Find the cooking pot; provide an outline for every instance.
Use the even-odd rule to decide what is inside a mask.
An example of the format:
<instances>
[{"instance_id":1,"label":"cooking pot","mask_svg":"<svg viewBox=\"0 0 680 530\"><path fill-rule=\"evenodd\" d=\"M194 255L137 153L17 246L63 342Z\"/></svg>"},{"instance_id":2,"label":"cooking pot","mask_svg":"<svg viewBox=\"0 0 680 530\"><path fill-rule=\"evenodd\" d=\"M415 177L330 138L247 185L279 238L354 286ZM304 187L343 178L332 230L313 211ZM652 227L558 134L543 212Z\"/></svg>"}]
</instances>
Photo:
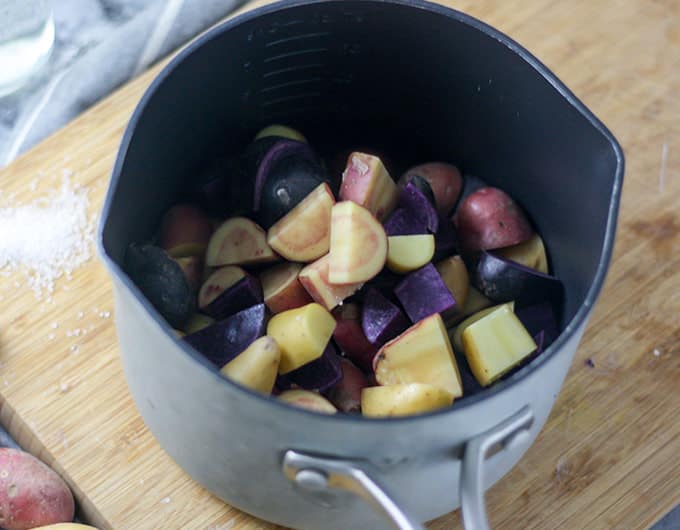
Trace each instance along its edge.
<instances>
[{"instance_id":1,"label":"cooking pot","mask_svg":"<svg viewBox=\"0 0 680 530\"><path fill-rule=\"evenodd\" d=\"M512 468L536 437L548 417L601 288L611 256L624 166L622 150L612 135L543 64L510 38L462 13L421 1L379 0L282 1L233 18L196 39L171 60L143 96L123 137L99 227L99 250L113 280L117 331L124 372L132 396L146 424L167 453L193 478L226 502L255 516L284 526L307 529L421 528L421 523L461 507L465 528L487 528L483 492ZM183 190L218 153L239 152L262 126L281 122L301 130L324 155L341 146L369 146L390 156L392 169L427 160L447 160L507 191L526 209L545 240L555 274L564 282L566 292L559 338L540 356L497 384L438 412L396 419L369 419L347 415L328 416L288 406L233 384L177 336L125 273L122 264L127 244L150 239L164 210L182 199Z\"/></svg>"}]
</instances>

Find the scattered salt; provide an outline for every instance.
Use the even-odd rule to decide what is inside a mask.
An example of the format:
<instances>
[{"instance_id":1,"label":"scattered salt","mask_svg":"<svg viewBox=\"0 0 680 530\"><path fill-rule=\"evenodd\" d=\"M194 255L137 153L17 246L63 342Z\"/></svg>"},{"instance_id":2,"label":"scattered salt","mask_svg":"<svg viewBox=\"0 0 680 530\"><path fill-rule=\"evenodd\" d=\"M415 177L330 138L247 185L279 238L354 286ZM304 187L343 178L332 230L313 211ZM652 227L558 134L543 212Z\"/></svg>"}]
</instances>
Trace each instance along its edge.
<instances>
[{"instance_id":1,"label":"scattered salt","mask_svg":"<svg viewBox=\"0 0 680 530\"><path fill-rule=\"evenodd\" d=\"M48 340L53 340L55 339L55 335L54 333L50 333L48 336Z\"/></svg>"},{"instance_id":2,"label":"scattered salt","mask_svg":"<svg viewBox=\"0 0 680 530\"><path fill-rule=\"evenodd\" d=\"M77 320L81 320L83 318L84 314L84 312L83 311L79 311L76 316Z\"/></svg>"},{"instance_id":3,"label":"scattered salt","mask_svg":"<svg viewBox=\"0 0 680 530\"><path fill-rule=\"evenodd\" d=\"M69 170L63 170L64 179L61 188L51 190L48 195L24 205L14 205L13 196L5 197L0 206L0 269L6 274L10 271L20 269L26 274L28 286L34 291L37 298L41 299L44 293L53 293L55 281L64 275L68 277L77 268L91 258L94 237L95 219L86 215L89 203L86 189L74 188L69 179L73 173ZM15 287L20 287L19 282L15 282Z\"/></svg>"},{"instance_id":4,"label":"scattered salt","mask_svg":"<svg viewBox=\"0 0 680 530\"><path fill-rule=\"evenodd\" d=\"M102 318L109 318L110 316L110 312L108 311L103 311L99 313L99 316Z\"/></svg>"},{"instance_id":5,"label":"scattered salt","mask_svg":"<svg viewBox=\"0 0 680 530\"><path fill-rule=\"evenodd\" d=\"M76 353L80 347L76 344L70 346L70 350L72 353Z\"/></svg>"},{"instance_id":6,"label":"scattered salt","mask_svg":"<svg viewBox=\"0 0 680 530\"><path fill-rule=\"evenodd\" d=\"M51 325L52 330L53 329L57 329L59 325L57 322L53 322Z\"/></svg>"},{"instance_id":7,"label":"scattered salt","mask_svg":"<svg viewBox=\"0 0 680 530\"><path fill-rule=\"evenodd\" d=\"M659 357L661 355L661 351L660 350L655 348L653 351L653 355L657 357Z\"/></svg>"},{"instance_id":8,"label":"scattered salt","mask_svg":"<svg viewBox=\"0 0 680 530\"><path fill-rule=\"evenodd\" d=\"M164 497L160 502L164 504L167 504L171 502L171 498L169 497Z\"/></svg>"}]
</instances>

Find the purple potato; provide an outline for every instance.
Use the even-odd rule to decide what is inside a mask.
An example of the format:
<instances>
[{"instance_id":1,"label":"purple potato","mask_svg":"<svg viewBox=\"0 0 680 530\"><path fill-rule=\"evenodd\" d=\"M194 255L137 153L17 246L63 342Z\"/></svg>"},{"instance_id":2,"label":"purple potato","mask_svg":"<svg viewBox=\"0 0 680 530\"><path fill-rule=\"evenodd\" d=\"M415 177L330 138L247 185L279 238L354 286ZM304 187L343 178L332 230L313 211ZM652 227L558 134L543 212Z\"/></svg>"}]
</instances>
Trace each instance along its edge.
<instances>
[{"instance_id":1,"label":"purple potato","mask_svg":"<svg viewBox=\"0 0 680 530\"><path fill-rule=\"evenodd\" d=\"M128 248L125 257L125 269L131 279L137 286L148 300L168 322L173 328L179 328L196 312L196 300L195 295L179 263L169 256L167 252L159 247L153 245L131 243Z\"/></svg>"},{"instance_id":2,"label":"purple potato","mask_svg":"<svg viewBox=\"0 0 680 530\"><path fill-rule=\"evenodd\" d=\"M218 320L223 319L240 311L247 308L263 302L263 292L261 283L257 278L247 273L242 279L219 294L204 310L209 315Z\"/></svg>"},{"instance_id":3,"label":"purple potato","mask_svg":"<svg viewBox=\"0 0 680 530\"><path fill-rule=\"evenodd\" d=\"M437 262L445 258L457 253L458 249L457 232L454 224L452 220L443 216L439 216L439 228L434 236L435 240L435 252L432 261Z\"/></svg>"},{"instance_id":4,"label":"purple potato","mask_svg":"<svg viewBox=\"0 0 680 530\"><path fill-rule=\"evenodd\" d=\"M384 228L387 236L411 235L428 234L427 227L422 218L414 214L411 209L403 208L397 208L384 223Z\"/></svg>"},{"instance_id":5,"label":"purple potato","mask_svg":"<svg viewBox=\"0 0 680 530\"><path fill-rule=\"evenodd\" d=\"M380 346L398 335L406 329L411 323L400 309L386 298L376 288L370 288L365 295L362 311L362 328L369 342L375 345Z\"/></svg>"},{"instance_id":6,"label":"purple potato","mask_svg":"<svg viewBox=\"0 0 680 530\"><path fill-rule=\"evenodd\" d=\"M555 312L551 303L545 301L540 303L528 306L517 307L515 313L530 334L535 337L541 335L543 349L547 348L559 335L559 331Z\"/></svg>"},{"instance_id":7,"label":"purple potato","mask_svg":"<svg viewBox=\"0 0 680 530\"><path fill-rule=\"evenodd\" d=\"M540 272L513 261L504 259L486 251L482 251L474 258L471 273L471 283L483 294L488 298L497 303L515 301L516 307L522 307L548 301L553 307L561 307L563 296L563 284L558 278Z\"/></svg>"},{"instance_id":8,"label":"purple potato","mask_svg":"<svg viewBox=\"0 0 680 530\"><path fill-rule=\"evenodd\" d=\"M432 263L428 264L417 270L410 273L395 287L394 292L412 322L415 323L435 313L440 313L450 309L456 305L455 299Z\"/></svg>"},{"instance_id":9,"label":"purple potato","mask_svg":"<svg viewBox=\"0 0 680 530\"><path fill-rule=\"evenodd\" d=\"M258 163L254 173L255 184L253 202L253 209L260 225L267 229L291 210L321 183L329 181L322 163L310 146L306 143L287 139L279 139L272 144Z\"/></svg>"},{"instance_id":10,"label":"purple potato","mask_svg":"<svg viewBox=\"0 0 680 530\"><path fill-rule=\"evenodd\" d=\"M436 210L433 204L416 184L411 179L400 191L398 206L406 209L412 212L427 229L433 234L437 232L439 223L439 218Z\"/></svg>"},{"instance_id":11,"label":"purple potato","mask_svg":"<svg viewBox=\"0 0 680 530\"><path fill-rule=\"evenodd\" d=\"M303 389L324 392L336 384L342 378L341 358L336 352L335 347L329 342L321 357L310 362L285 375L287 379L288 389L293 384ZM286 384L285 380L280 376L282 385ZM277 379L277 387L281 389L280 387Z\"/></svg>"},{"instance_id":12,"label":"purple potato","mask_svg":"<svg viewBox=\"0 0 680 530\"><path fill-rule=\"evenodd\" d=\"M222 367L242 352L254 341L265 334L266 322L265 304L260 303L230 316L196 332L185 336L183 340L192 346L218 367Z\"/></svg>"}]
</instances>

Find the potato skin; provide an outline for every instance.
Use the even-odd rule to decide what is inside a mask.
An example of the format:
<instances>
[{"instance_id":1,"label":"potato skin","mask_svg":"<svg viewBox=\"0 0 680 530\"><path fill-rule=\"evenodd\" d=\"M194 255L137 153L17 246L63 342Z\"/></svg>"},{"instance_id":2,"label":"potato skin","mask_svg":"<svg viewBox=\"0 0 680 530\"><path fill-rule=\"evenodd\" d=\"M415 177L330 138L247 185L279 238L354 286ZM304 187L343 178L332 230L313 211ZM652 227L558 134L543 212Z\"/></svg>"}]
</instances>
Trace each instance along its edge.
<instances>
[{"instance_id":1,"label":"potato skin","mask_svg":"<svg viewBox=\"0 0 680 530\"><path fill-rule=\"evenodd\" d=\"M530 238L535 233L524 212L520 207L510 196L500 189L491 187L486 187L478 190L467 197L460 205L454 219L458 230L458 235L462 249L468 252L473 252L481 250L490 250L518 244Z\"/></svg>"},{"instance_id":2,"label":"potato skin","mask_svg":"<svg viewBox=\"0 0 680 530\"><path fill-rule=\"evenodd\" d=\"M49 524L46 526L39 526L31 530L98 530L96 526L91 526L87 524L73 523L57 523L55 524Z\"/></svg>"},{"instance_id":3,"label":"potato skin","mask_svg":"<svg viewBox=\"0 0 680 530\"><path fill-rule=\"evenodd\" d=\"M55 523L72 521L74 514L74 500L70 489L57 473L32 455L20 450L9 448L0 448L0 516L0 525L6 530L24 530Z\"/></svg>"}]
</instances>

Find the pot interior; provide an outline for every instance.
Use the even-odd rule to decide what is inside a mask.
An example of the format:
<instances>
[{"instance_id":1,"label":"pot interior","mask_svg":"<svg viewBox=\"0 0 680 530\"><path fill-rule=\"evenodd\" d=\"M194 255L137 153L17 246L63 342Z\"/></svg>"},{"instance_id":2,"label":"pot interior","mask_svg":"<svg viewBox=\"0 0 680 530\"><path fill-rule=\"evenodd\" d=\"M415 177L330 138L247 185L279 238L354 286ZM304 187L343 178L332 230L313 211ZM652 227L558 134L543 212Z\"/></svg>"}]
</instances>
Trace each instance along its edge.
<instances>
[{"instance_id":1,"label":"pot interior","mask_svg":"<svg viewBox=\"0 0 680 530\"><path fill-rule=\"evenodd\" d=\"M565 282L564 328L582 306L592 304L600 286L611 249L616 192L621 170L620 152L610 134L542 65L505 37L478 22L452 11L415 2L401 3L365 0L278 4L233 20L185 49L152 85L134 116L121 146L104 215L102 238L105 254L120 266L127 244L150 239L164 210L184 196L216 158L241 151L260 127L279 122L300 129L325 159L338 180L348 150L363 149L382 155L389 171L395 179L408 166L430 160L447 161L508 191L528 212L545 241L554 273Z\"/></svg>"}]
</instances>

